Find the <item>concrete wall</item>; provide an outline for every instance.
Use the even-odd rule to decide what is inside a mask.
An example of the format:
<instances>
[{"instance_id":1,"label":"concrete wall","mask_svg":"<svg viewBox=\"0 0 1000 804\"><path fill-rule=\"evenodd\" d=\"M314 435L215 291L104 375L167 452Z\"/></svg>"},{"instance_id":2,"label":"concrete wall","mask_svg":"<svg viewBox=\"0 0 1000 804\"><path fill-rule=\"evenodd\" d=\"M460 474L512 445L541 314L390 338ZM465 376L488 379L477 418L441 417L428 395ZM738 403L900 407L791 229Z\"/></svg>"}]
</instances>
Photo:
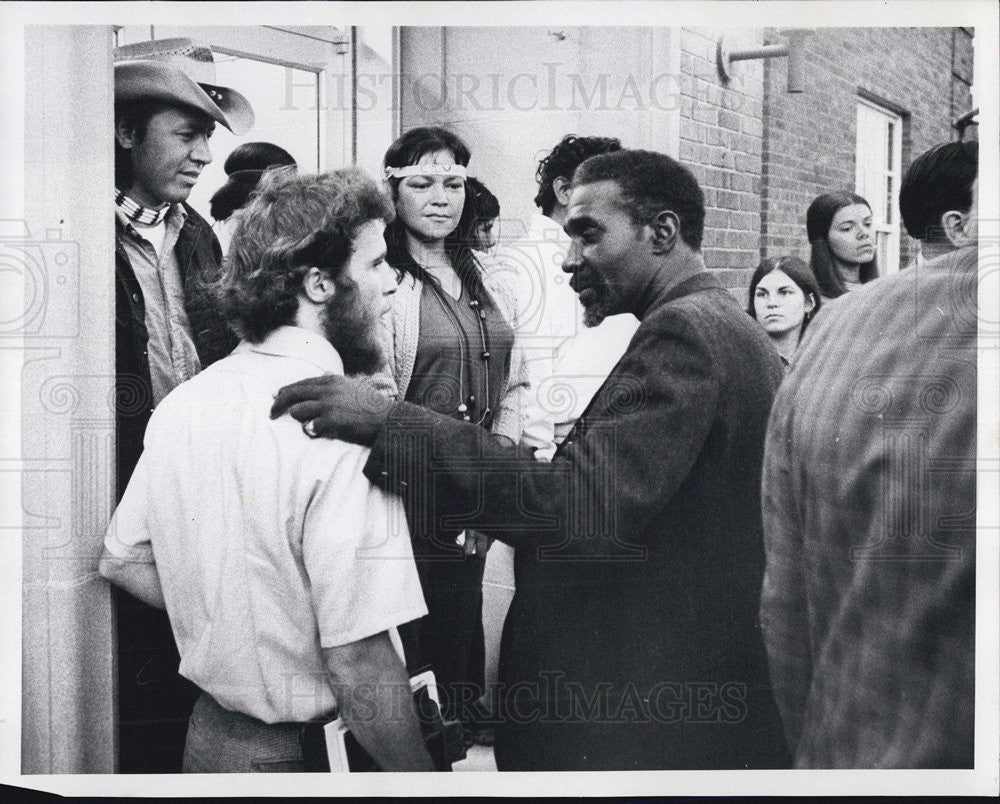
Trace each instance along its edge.
<instances>
[{"instance_id":1,"label":"concrete wall","mask_svg":"<svg viewBox=\"0 0 1000 804\"><path fill-rule=\"evenodd\" d=\"M109 585L96 574L96 564L112 509L114 473L114 377L113 218L106 213L113 191L111 27L26 27L25 174L25 229L21 236L26 293L22 387L24 485L23 500L22 773L112 772L114 752L114 659Z\"/></svg>"},{"instance_id":2,"label":"concrete wall","mask_svg":"<svg viewBox=\"0 0 1000 804\"><path fill-rule=\"evenodd\" d=\"M661 28L428 28L401 28L401 124L403 130L419 125L448 124L468 141L473 153L471 169L501 200L503 240L519 237L535 208L532 200L536 191L534 175L538 160L566 134L616 136L628 147L650 148L677 155L679 122L677 30Z\"/></svg>"}]
</instances>

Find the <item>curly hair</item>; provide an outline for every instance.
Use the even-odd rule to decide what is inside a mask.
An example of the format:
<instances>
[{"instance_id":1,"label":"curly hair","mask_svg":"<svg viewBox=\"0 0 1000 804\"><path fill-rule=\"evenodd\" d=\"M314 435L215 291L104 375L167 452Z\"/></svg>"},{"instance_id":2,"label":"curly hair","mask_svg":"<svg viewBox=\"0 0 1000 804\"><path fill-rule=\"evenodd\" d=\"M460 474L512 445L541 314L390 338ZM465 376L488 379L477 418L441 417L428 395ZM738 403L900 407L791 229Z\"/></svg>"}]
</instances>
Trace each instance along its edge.
<instances>
[{"instance_id":1,"label":"curly hair","mask_svg":"<svg viewBox=\"0 0 1000 804\"><path fill-rule=\"evenodd\" d=\"M334 280L338 280L352 253L354 237L359 227L372 220L392 221L394 215L392 205L369 177L360 170L352 167L315 175L296 175L290 166L266 172L254 196L241 217L219 276L211 287L230 326L241 338L258 343L277 327L294 323L298 305L297 297L308 269L315 266L328 271Z\"/></svg>"},{"instance_id":2,"label":"curly hair","mask_svg":"<svg viewBox=\"0 0 1000 804\"><path fill-rule=\"evenodd\" d=\"M585 160L594 155L618 151L622 149L621 140L614 138L591 136L579 137L569 133L539 162L536 172L536 179L539 189L533 201L545 216L550 215L557 202L553 187L554 181L560 177L571 178L576 168Z\"/></svg>"},{"instance_id":3,"label":"curly hair","mask_svg":"<svg viewBox=\"0 0 1000 804\"><path fill-rule=\"evenodd\" d=\"M667 155L643 150L622 150L590 157L577 168L573 178L574 184L586 184L604 181L615 181L620 188L624 203L634 225L647 225L656 215L665 210L673 211L680 223L680 238L692 249L699 250L702 242L705 216L704 195L694 176L687 168Z\"/></svg>"},{"instance_id":4,"label":"curly hair","mask_svg":"<svg viewBox=\"0 0 1000 804\"><path fill-rule=\"evenodd\" d=\"M811 247L810 266L823 295L828 298L836 298L847 292L847 287L836 265L828 240L829 233L835 213L844 207L859 204L872 208L865 198L846 190L817 196L809 206L806 218L807 234ZM862 284L878 277L877 261L873 255L872 261L860 265L859 278Z\"/></svg>"}]
</instances>

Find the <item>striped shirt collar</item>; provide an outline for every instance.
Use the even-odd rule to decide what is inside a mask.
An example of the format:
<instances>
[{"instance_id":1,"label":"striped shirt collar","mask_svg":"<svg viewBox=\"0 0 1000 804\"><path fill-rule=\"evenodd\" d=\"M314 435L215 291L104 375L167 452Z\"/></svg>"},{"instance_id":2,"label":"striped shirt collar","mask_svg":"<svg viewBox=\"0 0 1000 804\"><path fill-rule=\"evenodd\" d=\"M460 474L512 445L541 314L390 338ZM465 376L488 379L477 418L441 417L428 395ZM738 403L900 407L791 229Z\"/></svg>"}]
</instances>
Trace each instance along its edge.
<instances>
[{"instance_id":1,"label":"striped shirt collar","mask_svg":"<svg viewBox=\"0 0 1000 804\"><path fill-rule=\"evenodd\" d=\"M157 209L142 206L129 197L122 191L116 189L115 200L115 205L129 221L148 226L154 226L164 221L171 207L169 203Z\"/></svg>"}]
</instances>

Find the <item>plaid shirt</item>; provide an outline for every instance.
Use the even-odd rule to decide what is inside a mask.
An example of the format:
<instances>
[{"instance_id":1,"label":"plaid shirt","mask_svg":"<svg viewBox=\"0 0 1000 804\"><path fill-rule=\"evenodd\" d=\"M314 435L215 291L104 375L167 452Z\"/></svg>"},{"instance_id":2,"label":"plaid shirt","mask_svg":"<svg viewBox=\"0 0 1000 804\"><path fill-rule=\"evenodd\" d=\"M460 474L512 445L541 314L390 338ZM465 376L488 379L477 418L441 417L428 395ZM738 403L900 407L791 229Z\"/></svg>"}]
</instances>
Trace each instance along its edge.
<instances>
[{"instance_id":1,"label":"plaid shirt","mask_svg":"<svg viewBox=\"0 0 1000 804\"><path fill-rule=\"evenodd\" d=\"M974 711L974 600L976 487L976 250L973 246L856 290L826 307L811 328L776 399L768 430L763 481L763 507L767 561L761 611L775 692L797 768L972 767Z\"/></svg>"}]
</instances>

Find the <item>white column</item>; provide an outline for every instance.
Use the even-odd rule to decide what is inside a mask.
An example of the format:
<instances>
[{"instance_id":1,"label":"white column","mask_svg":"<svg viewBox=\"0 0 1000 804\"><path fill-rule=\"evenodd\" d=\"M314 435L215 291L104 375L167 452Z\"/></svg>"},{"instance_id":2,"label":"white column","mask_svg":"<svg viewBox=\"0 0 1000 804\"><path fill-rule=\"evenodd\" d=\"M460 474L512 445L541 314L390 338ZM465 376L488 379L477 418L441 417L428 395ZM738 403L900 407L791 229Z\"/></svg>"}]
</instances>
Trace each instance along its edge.
<instances>
[{"instance_id":1,"label":"white column","mask_svg":"<svg viewBox=\"0 0 1000 804\"><path fill-rule=\"evenodd\" d=\"M34 26L25 28L25 227L21 237L26 305L23 332L25 362L22 373L23 558L22 773L112 772L115 752L114 646L109 585L95 573L104 531L112 510L114 489L114 319L113 177L111 28L107 26Z\"/></svg>"}]
</instances>

